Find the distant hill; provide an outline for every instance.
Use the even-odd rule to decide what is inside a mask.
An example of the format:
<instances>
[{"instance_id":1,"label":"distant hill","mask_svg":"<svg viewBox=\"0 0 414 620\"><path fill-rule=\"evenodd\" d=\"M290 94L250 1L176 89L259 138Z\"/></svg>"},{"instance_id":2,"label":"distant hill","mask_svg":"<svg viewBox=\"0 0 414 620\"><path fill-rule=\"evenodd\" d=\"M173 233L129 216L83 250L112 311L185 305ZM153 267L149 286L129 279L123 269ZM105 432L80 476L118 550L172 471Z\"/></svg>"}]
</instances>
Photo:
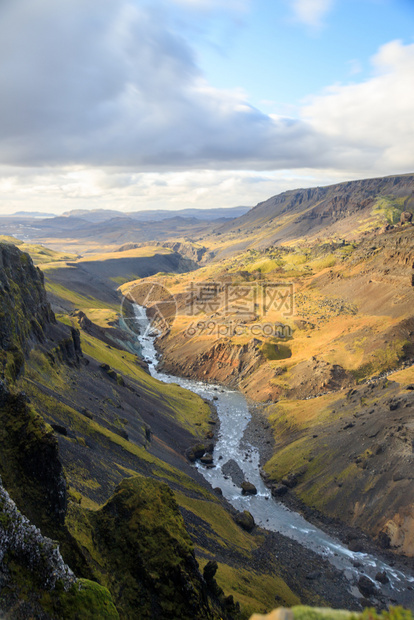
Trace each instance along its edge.
<instances>
[{"instance_id":1,"label":"distant hill","mask_svg":"<svg viewBox=\"0 0 414 620\"><path fill-rule=\"evenodd\" d=\"M222 218L231 219L239 217L247 212L252 207L242 206L229 208L193 209L169 210L148 210L133 212L123 212L115 210L97 209L91 210L81 209L68 211L63 214L64 217L70 217L81 218L88 221L96 223L101 222L120 217L129 218L140 221L158 221L177 217L194 218L198 220L207 221L222 219Z\"/></svg>"},{"instance_id":2,"label":"distant hill","mask_svg":"<svg viewBox=\"0 0 414 620\"><path fill-rule=\"evenodd\" d=\"M73 249L77 252L90 248L90 244L98 248L114 246L118 247L128 243L138 243L165 242L171 239L193 241L212 232L214 228L220 227L229 220L223 216L217 219L200 219L189 214L183 215L183 211L170 211L168 218L161 218L153 220L142 220L116 211L116 216L108 219L88 219L80 216L78 212L73 211L71 215L32 220L33 218L27 220L11 217L2 219L2 231L4 235L10 235L37 243L45 243L50 245L50 240L64 239L69 241L64 247ZM211 211L221 216L226 210L216 209ZM112 210L104 213L113 214Z\"/></svg>"},{"instance_id":3,"label":"distant hill","mask_svg":"<svg viewBox=\"0 0 414 620\"><path fill-rule=\"evenodd\" d=\"M35 211L19 211L12 214L12 217L23 217L44 218L49 218L55 217L56 214L52 213L47 213Z\"/></svg>"}]
</instances>

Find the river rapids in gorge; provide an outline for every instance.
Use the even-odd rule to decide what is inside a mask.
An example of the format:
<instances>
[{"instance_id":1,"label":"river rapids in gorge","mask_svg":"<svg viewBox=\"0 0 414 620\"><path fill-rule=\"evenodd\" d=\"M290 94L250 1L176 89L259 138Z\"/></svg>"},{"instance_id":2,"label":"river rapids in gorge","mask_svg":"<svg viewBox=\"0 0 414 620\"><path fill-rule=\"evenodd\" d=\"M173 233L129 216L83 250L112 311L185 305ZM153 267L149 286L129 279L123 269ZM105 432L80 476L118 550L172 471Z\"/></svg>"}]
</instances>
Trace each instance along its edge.
<instances>
[{"instance_id":1,"label":"river rapids in gorge","mask_svg":"<svg viewBox=\"0 0 414 620\"><path fill-rule=\"evenodd\" d=\"M247 510L253 515L255 523L264 529L282 534L329 560L333 566L342 571L349 581L351 593L358 598L362 597L357 587L358 580L363 574L375 581L376 573L385 571L389 579L389 583L380 585L381 594L387 598L397 600L400 605L406 600L404 595L414 582L414 577L406 574L369 553L353 552L336 539L309 522L298 513L289 509L273 497L261 478L260 471L260 454L255 447L243 440L244 434L251 417L246 399L241 392L198 381L166 374L158 370L158 356L155 346L155 341L158 334L151 324L144 307L134 304L135 322L139 332L138 339L143 357L148 364L150 373L153 377L165 383L175 383L197 394L207 400L214 400L220 426L214 450L214 467L209 468L199 463L195 465L204 478L210 483L213 488L218 487L222 490L223 495L236 510L241 511ZM234 484L230 476L223 472L223 467L233 460L242 471L245 480L254 484L257 489L257 495L242 495L240 487Z\"/></svg>"}]
</instances>

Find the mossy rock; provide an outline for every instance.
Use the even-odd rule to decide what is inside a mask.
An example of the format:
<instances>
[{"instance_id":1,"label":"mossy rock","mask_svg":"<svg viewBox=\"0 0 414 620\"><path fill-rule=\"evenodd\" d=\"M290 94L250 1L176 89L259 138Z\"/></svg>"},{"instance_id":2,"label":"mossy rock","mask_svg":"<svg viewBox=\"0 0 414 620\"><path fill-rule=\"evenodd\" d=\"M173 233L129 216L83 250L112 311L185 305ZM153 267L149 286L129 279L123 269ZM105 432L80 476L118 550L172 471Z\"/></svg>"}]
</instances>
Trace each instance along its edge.
<instances>
[{"instance_id":1,"label":"mossy rock","mask_svg":"<svg viewBox=\"0 0 414 620\"><path fill-rule=\"evenodd\" d=\"M63 591L44 594L41 601L43 609L51 615L51 617L66 620L94 620L98 618L101 620L119 620L119 615L108 589L92 581L84 579L79 579L67 592Z\"/></svg>"},{"instance_id":2,"label":"mossy rock","mask_svg":"<svg viewBox=\"0 0 414 620\"><path fill-rule=\"evenodd\" d=\"M241 485L242 495L256 495L257 493L257 488L251 483L247 481L243 481Z\"/></svg>"},{"instance_id":3,"label":"mossy rock","mask_svg":"<svg viewBox=\"0 0 414 620\"><path fill-rule=\"evenodd\" d=\"M0 473L11 496L18 506L44 533L55 538L63 525L66 507L66 484L61 463L59 457L57 440L51 428L26 400L24 394L11 391L0 381L0 441L2 448L0 455Z\"/></svg>"},{"instance_id":4,"label":"mossy rock","mask_svg":"<svg viewBox=\"0 0 414 620\"><path fill-rule=\"evenodd\" d=\"M250 532L254 529L255 525L254 517L253 517L249 511L246 510L237 514L235 517L235 522L246 531Z\"/></svg>"},{"instance_id":5,"label":"mossy rock","mask_svg":"<svg viewBox=\"0 0 414 620\"><path fill-rule=\"evenodd\" d=\"M42 273L35 267L29 256L10 244L0 243L0 342L1 356L0 360L3 370L3 376L12 382L16 379L24 361L24 353L27 353L29 337L41 342L44 338L44 329L47 324L55 322L55 317L47 301Z\"/></svg>"},{"instance_id":6,"label":"mossy rock","mask_svg":"<svg viewBox=\"0 0 414 620\"><path fill-rule=\"evenodd\" d=\"M138 609L140 618L159 618L205 619L218 617L211 611L208 600L206 585L201 576L194 554L193 546L172 491L165 483L140 477L133 477L122 481L109 501L97 512L84 511L79 507L73 507L76 512L72 515L73 533L83 547L94 569L97 579L109 589L121 616L125 618L136 618Z\"/></svg>"}]
</instances>

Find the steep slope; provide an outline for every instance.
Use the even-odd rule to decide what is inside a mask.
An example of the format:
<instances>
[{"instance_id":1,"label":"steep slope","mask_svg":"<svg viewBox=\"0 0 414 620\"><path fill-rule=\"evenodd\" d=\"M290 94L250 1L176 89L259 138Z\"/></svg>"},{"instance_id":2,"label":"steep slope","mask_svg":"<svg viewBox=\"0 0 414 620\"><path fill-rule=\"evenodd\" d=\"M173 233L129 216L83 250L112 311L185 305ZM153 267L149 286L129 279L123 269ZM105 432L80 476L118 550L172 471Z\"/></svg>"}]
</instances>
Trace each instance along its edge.
<instances>
[{"instance_id":1,"label":"steep slope","mask_svg":"<svg viewBox=\"0 0 414 620\"><path fill-rule=\"evenodd\" d=\"M414 211L414 174L353 181L324 187L286 191L259 204L244 215L216 229L213 235L208 240L210 244L224 246L215 259L223 258L248 248L264 248L268 246L298 240L304 237L311 238L358 238L364 231L386 224L394 224L398 221L401 211Z\"/></svg>"},{"instance_id":2,"label":"steep slope","mask_svg":"<svg viewBox=\"0 0 414 620\"><path fill-rule=\"evenodd\" d=\"M295 400L291 401L282 400L266 409L265 413L272 427L275 439L274 455L265 465L266 476L276 495L283 491L287 500L289 495L299 498L305 505L357 527L375 538L382 547L410 557L414 556L413 467L414 426L413 422L414 396L413 392L414 368L410 367L387 378L376 380L345 392L340 392L306 401ZM361 533L346 540L353 550L366 550L366 539ZM307 509L308 516L313 513Z\"/></svg>"}]
</instances>

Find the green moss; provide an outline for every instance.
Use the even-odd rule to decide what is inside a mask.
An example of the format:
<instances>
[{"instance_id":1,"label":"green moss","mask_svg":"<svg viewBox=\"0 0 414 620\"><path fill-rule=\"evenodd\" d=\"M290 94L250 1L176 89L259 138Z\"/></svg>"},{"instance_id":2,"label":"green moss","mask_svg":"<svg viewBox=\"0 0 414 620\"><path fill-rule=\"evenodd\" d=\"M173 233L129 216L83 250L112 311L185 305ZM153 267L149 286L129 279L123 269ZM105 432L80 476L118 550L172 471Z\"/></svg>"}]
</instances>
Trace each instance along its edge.
<instances>
[{"instance_id":1,"label":"green moss","mask_svg":"<svg viewBox=\"0 0 414 620\"><path fill-rule=\"evenodd\" d=\"M83 331L81 331L81 344L83 352L103 364L107 364L119 374L127 378L129 377L139 382L141 390L149 396L162 400L164 412L190 432L193 436L197 437L211 429L207 423L211 416L210 408L199 396L175 384L167 384L153 378L136 363L136 356L125 351L107 347L105 343ZM123 381L122 377L116 379L119 384Z\"/></svg>"},{"instance_id":2,"label":"green moss","mask_svg":"<svg viewBox=\"0 0 414 620\"><path fill-rule=\"evenodd\" d=\"M351 612L343 610L336 610L325 608L314 608L306 606L297 606L292 609L295 620L348 620L355 619L360 614L355 614Z\"/></svg>"},{"instance_id":3,"label":"green moss","mask_svg":"<svg viewBox=\"0 0 414 620\"><path fill-rule=\"evenodd\" d=\"M82 295L62 285L52 281L50 277L52 270L47 270L45 278L45 287L48 293L50 293L64 300L69 302L74 306L81 310L86 311L91 308L96 309L106 309L109 307L117 311L119 308L117 304L111 304L100 300L88 295Z\"/></svg>"},{"instance_id":4,"label":"green moss","mask_svg":"<svg viewBox=\"0 0 414 620\"><path fill-rule=\"evenodd\" d=\"M92 581L84 579L79 579L70 589L68 592L58 591L51 593L44 593L41 599L42 608L53 617L64 620L78 620L80 617L83 620L94 620L97 618L104 620L115 620L119 619L119 615L108 589Z\"/></svg>"},{"instance_id":5,"label":"green moss","mask_svg":"<svg viewBox=\"0 0 414 620\"><path fill-rule=\"evenodd\" d=\"M405 198L400 198L382 197L377 200L372 210L372 215L379 216L389 224L393 225L399 222L402 211L404 211L404 206Z\"/></svg>"},{"instance_id":6,"label":"green moss","mask_svg":"<svg viewBox=\"0 0 414 620\"><path fill-rule=\"evenodd\" d=\"M400 606L395 607L390 607L390 609L379 612L372 608L366 608L361 615L361 620L412 620L413 616L412 612Z\"/></svg>"},{"instance_id":7,"label":"green moss","mask_svg":"<svg viewBox=\"0 0 414 620\"><path fill-rule=\"evenodd\" d=\"M335 610L327 608L314 608L306 606L297 606L292 608L295 620L382 620L412 620L412 612L401 607L392 607L388 610L378 612L372 608L366 608L362 613L358 613L342 610Z\"/></svg>"},{"instance_id":8,"label":"green moss","mask_svg":"<svg viewBox=\"0 0 414 620\"><path fill-rule=\"evenodd\" d=\"M405 348L412 345L409 341L400 339L401 340L395 340L386 346L373 352L373 353L369 355L368 361L365 362L356 369L349 371L359 383L363 381L371 376L383 373L397 368L399 363L405 356Z\"/></svg>"},{"instance_id":9,"label":"green moss","mask_svg":"<svg viewBox=\"0 0 414 620\"><path fill-rule=\"evenodd\" d=\"M240 603L242 612L241 617L247 620L254 613L268 613L274 608L276 599L278 601L278 605L287 607L299 604L299 600L282 578L276 575L259 573L248 571L240 567L233 567L219 562L219 569L216 575L216 579L219 585L227 592L233 595L235 599Z\"/></svg>"},{"instance_id":10,"label":"green moss","mask_svg":"<svg viewBox=\"0 0 414 620\"><path fill-rule=\"evenodd\" d=\"M276 360L281 360L290 358L292 356L292 352L290 348L286 345L269 341L264 343L260 349L265 357L269 360L275 361Z\"/></svg>"},{"instance_id":11,"label":"green moss","mask_svg":"<svg viewBox=\"0 0 414 620\"><path fill-rule=\"evenodd\" d=\"M110 590L122 617L133 618L138 608L141 618L161 617L166 618L201 619L213 617L206 606L201 578L195 561L193 547L172 492L166 485L157 481L136 477L124 480L104 507L96 512L83 511L80 507L72 506L68 520L72 533L82 546L85 554L99 579Z\"/></svg>"},{"instance_id":12,"label":"green moss","mask_svg":"<svg viewBox=\"0 0 414 620\"><path fill-rule=\"evenodd\" d=\"M23 397L18 394L6 393L3 397L3 405L0 409L0 443L2 447L0 454L0 472L7 489L18 506L25 508L24 512L38 527L43 527L48 535L56 535L59 527L56 511L59 500L61 468L57 453L57 444L51 428L31 406L27 405Z\"/></svg>"},{"instance_id":13,"label":"green moss","mask_svg":"<svg viewBox=\"0 0 414 620\"><path fill-rule=\"evenodd\" d=\"M208 535L217 543L224 547L238 547L242 553L257 548L260 539L256 538L242 530L234 521L231 516L216 499L202 500L189 497L180 492L176 492L175 495L178 504L204 521L205 523L204 531Z\"/></svg>"}]
</instances>

